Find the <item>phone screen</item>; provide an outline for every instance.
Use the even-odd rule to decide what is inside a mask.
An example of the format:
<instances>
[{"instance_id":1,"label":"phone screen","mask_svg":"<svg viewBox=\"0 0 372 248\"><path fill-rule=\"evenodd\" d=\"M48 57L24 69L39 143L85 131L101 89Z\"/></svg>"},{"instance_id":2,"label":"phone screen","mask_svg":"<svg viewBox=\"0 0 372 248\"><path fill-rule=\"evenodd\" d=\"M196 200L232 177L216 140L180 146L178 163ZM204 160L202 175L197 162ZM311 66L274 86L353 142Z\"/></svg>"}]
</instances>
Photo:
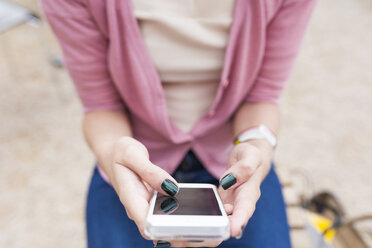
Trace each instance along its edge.
<instances>
[{"instance_id":1,"label":"phone screen","mask_svg":"<svg viewBox=\"0 0 372 248\"><path fill-rule=\"evenodd\" d=\"M222 214L217 201L216 197L212 188L184 188L180 187L178 194L174 197L165 196L159 193L157 195L153 213L155 215L200 215L221 216Z\"/></svg>"}]
</instances>

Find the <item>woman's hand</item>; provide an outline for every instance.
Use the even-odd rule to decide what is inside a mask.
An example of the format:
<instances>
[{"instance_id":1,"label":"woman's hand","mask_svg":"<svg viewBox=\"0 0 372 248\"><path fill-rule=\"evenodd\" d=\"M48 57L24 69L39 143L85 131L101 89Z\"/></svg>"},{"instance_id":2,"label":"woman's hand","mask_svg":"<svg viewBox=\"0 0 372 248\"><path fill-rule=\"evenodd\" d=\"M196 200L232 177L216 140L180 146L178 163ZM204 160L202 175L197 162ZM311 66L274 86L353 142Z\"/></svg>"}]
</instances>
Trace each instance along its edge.
<instances>
[{"instance_id":1,"label":"woman's hand","mask_svg":"<svg viewBox=\"0 0 372 248\"><path fill-rule=\"evenodd\" d=\"M144 234L144 226L147 213L149 206L149 202L152 196L154 189L165 195L173 196L177 194L178 190L177 182L164 170L150 162L148 152L145 146L133 138L127 137L123 137L118 140L114 146L114 152L113 165L111 171L110 180L127 212L128 217L135 222L141 234L144 238L148 239Z\"/></svg>"},{"instance_id":2,"label":"woman's hand","mask_svg":"<svg viewBox=\"0 0 372 248\"><path fill-rule=\"evenodd\" d=\"M241 143L234 147L230 154L228 165L228 169L221 178L220 182L219 193L224 204L226 211L230 218L231 236L239 238L242 234L245 227L248 221L253 214L256 203L260 196L260 185L267 174L269 170L272 153L272 147L266 140L253 140L252 141Z\"/></svg>"},{"instance_id":3,"label":"woman's hand","mask_svg":"<svg viewBox=\"0 0 372 248\"><path fill-rule=\"evenodd\" d=\"M153 189L165 195L174 196L178 191L177 183L169 174L159 167L150 162L148 151L144 145L132 138L128 137L123 137L114 145L114 157L110 180L127 212L128 217L135 222L142 236L146 239L148 239L144 233L144 228L150 200L153 194ZM204 246L213 247L217 246L222 242L209 242L211 241L199 242L169 241L160 241L161 244L167 243L173 247L195 247ZM155 246L158 241L154 241Z\"/></svg>"},{"instance_id":4,"label":"woman's hand","mask_svg":"<svg viewBox=\"0 0 372 248\"><path fill-rule=\"evenodd\" d=\"M248 221L254 212L256 203L260 196L260 186L262 182L269 170L270 166L272 151L271 145L266 140L254 140L242 143L234 147L229 156L228 169L222 177L220 181L221 185L218 190L230 220L230 228L231 236L239 238L242 234L242 232ZM173 241L175 242L170 242L172 247L213 247L218 246L221 242L202 242L198 243L192 242L185 242Z\"/></svg>"}]
</instances>

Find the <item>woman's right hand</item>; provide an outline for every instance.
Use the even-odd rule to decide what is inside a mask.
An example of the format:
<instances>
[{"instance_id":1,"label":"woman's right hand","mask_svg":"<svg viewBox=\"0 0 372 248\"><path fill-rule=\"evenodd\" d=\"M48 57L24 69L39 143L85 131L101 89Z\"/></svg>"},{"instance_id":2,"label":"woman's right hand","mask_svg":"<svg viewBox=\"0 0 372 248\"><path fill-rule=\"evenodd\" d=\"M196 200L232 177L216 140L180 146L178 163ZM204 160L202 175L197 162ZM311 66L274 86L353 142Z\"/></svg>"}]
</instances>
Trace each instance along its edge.
<instances>
[{"instance_id":1,"label":"woman's right hand","mask_svg":"<svg viewBox=\"0 0 372 248\"><path fill-rule=\"evenodd\" d=\"M178 188L176 180L173 178L165 171L159 167L151 163L149 159L149 154L145 146L138 141L130 137L121 137L116 143L114 147L114 154L110 180L120 199L126 210L128 217L135 222L141 234L144 238L149 239L144 234L144 230L146 217L149 206L149 202L153 194L153 189L165 195L173 196L177 194Z\"/></svg>"}]
</instances>

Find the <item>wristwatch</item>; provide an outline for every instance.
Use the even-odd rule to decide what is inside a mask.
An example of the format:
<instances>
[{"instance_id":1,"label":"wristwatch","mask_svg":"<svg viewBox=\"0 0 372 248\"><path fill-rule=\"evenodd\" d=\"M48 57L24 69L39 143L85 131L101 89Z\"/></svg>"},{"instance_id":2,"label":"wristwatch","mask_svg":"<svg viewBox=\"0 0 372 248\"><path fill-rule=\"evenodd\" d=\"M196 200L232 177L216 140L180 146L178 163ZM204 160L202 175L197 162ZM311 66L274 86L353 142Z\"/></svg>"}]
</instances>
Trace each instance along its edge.
<instances>
[{"instance_id":1,"label":"wristwatch","mask_svg":"<svg viewBox=\"0 0 372 248\"><path fill-rule=\"evenodd\" d=\"M239 135L234 141L234 145L236 145L249 140L258 139L265 139L274 147L276 146L277 142L276 136L273 134L271 130L264 125L259 125L258 127L250 128Z\"/></svg>"}]
</instances>

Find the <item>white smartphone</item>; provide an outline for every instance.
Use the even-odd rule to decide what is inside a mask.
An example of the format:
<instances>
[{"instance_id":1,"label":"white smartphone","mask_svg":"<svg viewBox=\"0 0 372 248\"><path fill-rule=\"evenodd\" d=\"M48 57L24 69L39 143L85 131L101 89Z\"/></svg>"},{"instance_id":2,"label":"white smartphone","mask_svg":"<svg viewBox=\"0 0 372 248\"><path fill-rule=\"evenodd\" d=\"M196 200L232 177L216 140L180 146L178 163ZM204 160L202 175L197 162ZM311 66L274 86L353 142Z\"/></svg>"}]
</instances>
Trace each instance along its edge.
<instances>
[{"instance_id":1,"label":"white smartphone","mask_svg":"<svg viewBox=\"0 0 372 248\"><path fill-rule=\"evenodd\" d=\"M227 240L230 236L230 230L229 221L220 198L218 194L216 186L209 184L179 183L179 193L174 197L165 196L155 191L150 203L149 211L147 216L145 230L145 235L154 240Z\"/></svg>"}]
</instances>

